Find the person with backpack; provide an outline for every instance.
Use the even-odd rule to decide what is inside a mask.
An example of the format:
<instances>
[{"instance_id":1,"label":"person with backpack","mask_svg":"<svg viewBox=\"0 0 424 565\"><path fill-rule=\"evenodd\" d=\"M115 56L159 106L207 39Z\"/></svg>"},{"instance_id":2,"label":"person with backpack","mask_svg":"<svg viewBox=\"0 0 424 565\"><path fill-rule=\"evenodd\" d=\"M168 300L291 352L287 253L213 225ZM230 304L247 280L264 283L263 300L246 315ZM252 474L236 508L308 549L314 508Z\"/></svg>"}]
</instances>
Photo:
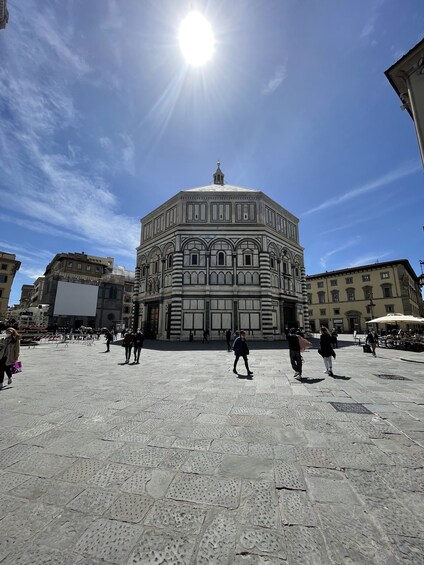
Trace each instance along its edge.
<instances>
[{"instance_id":1,"label":"person with backpack","mask_svg":"<svg viewBox=\"0 0 424 565\"><path fill-rule=\"evenodd\" d=\"M240 357L242 357L244 361L246 369L248 373L248 377L253 376L253 372L249 370L248 360L247 356L250 354L249 349L245 337L245 333L242 329L239 336L234 340L233 347L235 358L233 369L234 374L238 374L236 368Z\"/></svg>"}]
</instances>

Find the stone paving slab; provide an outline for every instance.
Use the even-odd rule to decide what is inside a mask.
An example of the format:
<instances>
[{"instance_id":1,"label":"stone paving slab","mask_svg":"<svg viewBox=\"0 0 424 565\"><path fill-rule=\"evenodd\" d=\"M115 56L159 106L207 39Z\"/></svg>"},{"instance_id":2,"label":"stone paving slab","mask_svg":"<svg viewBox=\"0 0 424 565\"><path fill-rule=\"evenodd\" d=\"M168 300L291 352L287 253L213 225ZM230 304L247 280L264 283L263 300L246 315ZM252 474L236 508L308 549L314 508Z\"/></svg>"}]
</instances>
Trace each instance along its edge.
<instances>
[{"instance_id":1,"label":"stone paving slab","mask_svg":"<svg viewBox=\"0 0 424 565\"><path fill-rule=\"evenodd\" d=\"M304 381L295 381L285 344L250 343L250 364L255 373L252 380L237 378L232 371L233 355L218 345L146 343L139 365L122 365L122 348L113 347L107 356L100 341L90 348L78 343L64 349L48 346L22 350L23 371L0 394L0 563L8 565L100 565L130 565L155 563L265 565L371 563L392 565L424 563L424 365L403 361L395 350L378 350L376 359L363 353L361 348L347 342L338 351L334 378L324 375L322 359L314 348L304 354ZM378 375L396 375L408 380L382 378Z\"/></svg>"}]
</instances>

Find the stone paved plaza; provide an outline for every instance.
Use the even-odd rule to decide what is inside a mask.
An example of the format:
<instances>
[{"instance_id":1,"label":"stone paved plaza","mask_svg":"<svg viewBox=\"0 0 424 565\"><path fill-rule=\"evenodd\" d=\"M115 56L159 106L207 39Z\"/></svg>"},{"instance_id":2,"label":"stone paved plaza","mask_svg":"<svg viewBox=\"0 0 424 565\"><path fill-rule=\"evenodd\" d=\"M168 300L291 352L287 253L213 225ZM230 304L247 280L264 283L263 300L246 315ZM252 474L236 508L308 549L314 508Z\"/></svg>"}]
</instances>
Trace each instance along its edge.
<instances>
[{"instance_id":1,"label":"stone paved plaza","mask_svg":"<svg viewBox=\"0 0 424 565\"><path fill-rule=\"evenodd\" d=\"M337 350L334 379L323 374L324 366L316 348L304 354L306 382L294 381L285 344L250 343L254 379L238 378L232 372L233 355L221 343L176 345L147 342L139 365L123 365L123 348L113 345L108 355L101 340L95 344L47 345L22 350L23 373L0 393L0 562L5 565L194 564L280 565L315 564L424 564L424 370L423 355L380 349L376 358L362 352L362 348L346 342Z\"/></svg>"}]
</instances>

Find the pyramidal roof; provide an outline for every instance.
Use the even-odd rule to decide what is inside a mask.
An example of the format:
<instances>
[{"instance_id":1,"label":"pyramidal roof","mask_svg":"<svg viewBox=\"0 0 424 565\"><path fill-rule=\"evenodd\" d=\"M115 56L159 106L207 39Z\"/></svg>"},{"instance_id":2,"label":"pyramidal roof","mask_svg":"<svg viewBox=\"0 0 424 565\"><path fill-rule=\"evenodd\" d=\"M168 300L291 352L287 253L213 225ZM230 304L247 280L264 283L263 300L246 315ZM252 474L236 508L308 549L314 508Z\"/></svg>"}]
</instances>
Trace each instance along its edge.
<instances>
[{"instance_id":1,"label":"pyramidal roof","mask_svg":"<svg viewBox=\"0 0 424 565\"><path fill-rule=\"evenodd\" d=\"M260 192L260 191L253 189L237 186L226 184L224 184L224 175L220 168L220 161L218 161L216 171L213 176L213 184L190 189L186 189L184 192L244 192Z\"/></svg>"}]
</instances>

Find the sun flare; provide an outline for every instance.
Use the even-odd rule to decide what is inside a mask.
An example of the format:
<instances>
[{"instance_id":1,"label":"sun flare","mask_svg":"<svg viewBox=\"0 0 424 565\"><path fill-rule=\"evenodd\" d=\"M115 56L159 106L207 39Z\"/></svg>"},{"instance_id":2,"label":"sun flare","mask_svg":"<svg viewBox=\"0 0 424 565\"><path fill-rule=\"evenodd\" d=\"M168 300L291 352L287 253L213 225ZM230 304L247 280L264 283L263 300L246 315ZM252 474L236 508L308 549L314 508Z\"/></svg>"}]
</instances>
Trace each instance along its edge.
<instances>
[{"instance_id":1,"label":"sun flare","mask_svg":"<svg viewBox=\"0 0 424 565\"><path fill-rule=\"evenodd\" d=\"M213 31L209 23L201 13L196 11L191 11L182 22L179 29L179 41L182 52L188 64L194 66L201 66L211 59L214 52L214 47L215 43Z\"/></svg>"}]
</instances>

